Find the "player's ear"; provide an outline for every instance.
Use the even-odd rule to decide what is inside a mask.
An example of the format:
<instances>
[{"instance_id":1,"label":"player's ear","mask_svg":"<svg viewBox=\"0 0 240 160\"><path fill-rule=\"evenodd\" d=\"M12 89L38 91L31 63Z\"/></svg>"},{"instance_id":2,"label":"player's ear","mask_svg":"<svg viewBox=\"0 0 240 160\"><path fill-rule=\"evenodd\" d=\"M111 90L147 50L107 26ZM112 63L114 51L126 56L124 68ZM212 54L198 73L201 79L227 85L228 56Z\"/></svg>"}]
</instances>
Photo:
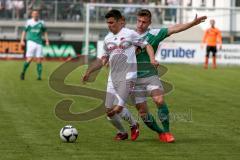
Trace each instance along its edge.
<instances>
[{"instance_id":1,"label":"player's ear","mask_svg":"<svg viewBox=\"0 0 240 160\"><path fill-rule=\"evenodd\" d=\"M149 21L149 24L153 23L152 22L151 18Z\"/></svg>"}]
</instances>

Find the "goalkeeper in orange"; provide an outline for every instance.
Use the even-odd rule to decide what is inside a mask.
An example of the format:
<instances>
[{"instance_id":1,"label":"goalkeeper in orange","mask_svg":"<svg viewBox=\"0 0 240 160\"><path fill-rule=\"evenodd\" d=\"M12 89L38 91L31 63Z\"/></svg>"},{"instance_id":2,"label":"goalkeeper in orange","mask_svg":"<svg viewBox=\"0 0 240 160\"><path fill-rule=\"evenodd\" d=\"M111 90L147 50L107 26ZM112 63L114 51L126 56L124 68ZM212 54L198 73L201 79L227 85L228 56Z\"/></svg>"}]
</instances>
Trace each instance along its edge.
<instances>
[{"instance_id":1,"label":"goalkeeper in orange","mask_svg":"<svg viewBox=\"0 0 240 160\"><path fill-rule=\"evenodd\" d=\"M206 55L205 59L204 68L207 69L208 67L208 61L210 52L212 52L212 57L213 61L212 66L215 70L216 68L216 57L217 49L218 51L217 45L219 45L219 49L222 49L222 40L221 31L217 28L215 26L215 20L211 19L210 22L211 27L205 31L204 36L202 42L202 49L205 43L206 45L207 43L206 51Z\"/></svg>"}]
</instances>

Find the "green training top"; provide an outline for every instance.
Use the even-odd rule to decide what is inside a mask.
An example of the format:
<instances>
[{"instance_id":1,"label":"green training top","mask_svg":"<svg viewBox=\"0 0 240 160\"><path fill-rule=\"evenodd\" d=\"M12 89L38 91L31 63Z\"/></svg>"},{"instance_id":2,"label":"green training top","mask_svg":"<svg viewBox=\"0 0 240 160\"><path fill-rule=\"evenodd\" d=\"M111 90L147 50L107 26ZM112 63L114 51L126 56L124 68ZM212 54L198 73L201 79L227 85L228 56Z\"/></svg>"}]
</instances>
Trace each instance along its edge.
<instances>
[{"instance_id":1,"label":"green training top","mask_svg":"<svg viewBox=\"0 0 240 160\"><path fill-rule=\"evenodd\" d=\"M24 29L26 33L26 40L29 40L37 43L42 45L43 42L42 37L42 35L45 31L46 33L46 28L44 23L45 22L40 20L36 21L32 20L34 19L31 19L27 20L25 27L25 29Z\"/></svg>"},{"instance_id":2,"label":"green training top","mask_svg":"<svg viewBox=\"0 0 240 160\"><path fill-rule=\"evenodd\" d=\"M148 54L146 51L146 49L142 49L137 55L138 71L138 78L140 78L149 77L154 75L158 75L158 70L150 63L150 59ZM149 29L144 33L140 36L144 39L153 47L154 51L155 54L157 50L160 42L165 39L168 35L168 28L162 28L160 29Z\"/></svg>"}]
</instances>

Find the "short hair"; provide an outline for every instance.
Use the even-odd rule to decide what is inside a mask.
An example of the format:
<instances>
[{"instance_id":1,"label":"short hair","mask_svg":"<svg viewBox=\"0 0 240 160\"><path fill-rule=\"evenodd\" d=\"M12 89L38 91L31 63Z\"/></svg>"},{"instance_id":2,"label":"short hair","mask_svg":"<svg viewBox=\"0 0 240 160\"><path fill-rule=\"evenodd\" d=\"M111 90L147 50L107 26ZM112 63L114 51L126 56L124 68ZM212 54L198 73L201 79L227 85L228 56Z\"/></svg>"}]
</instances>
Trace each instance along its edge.
<instances>
[{"instance_id":1,"label":"short hair","mask_svg":"<svg viewBox=\"0 0 240 160\"><path fill-rule=\"evenodd\" d=\"M40 12L40 10L38 9L32 9L31 12Z\"/></svg>"},{"instance_id":2,"label":"short hair","mask_svg":"<svg viewBox=\"0 0 240 160\"><path fill-rule=\"evenodd\" d=\"M114 10L110 10L105 16L105 19L107 19L111 17L112 17L116 20L118 20L122 18L122 15L120 11L115 9L112 9Z\"/></svg>"},{"instance_id":3,"label":"short hair","mask_svg":"<svg viewBox=\"0 0 240 160\"><path fill-rule=\"evenodd\" d=\"M152 16L150 11L147 9L140 9L142 10L138 11L137 16L146 16L150 18L150 20Z\"/></svg>"}]
</instances>

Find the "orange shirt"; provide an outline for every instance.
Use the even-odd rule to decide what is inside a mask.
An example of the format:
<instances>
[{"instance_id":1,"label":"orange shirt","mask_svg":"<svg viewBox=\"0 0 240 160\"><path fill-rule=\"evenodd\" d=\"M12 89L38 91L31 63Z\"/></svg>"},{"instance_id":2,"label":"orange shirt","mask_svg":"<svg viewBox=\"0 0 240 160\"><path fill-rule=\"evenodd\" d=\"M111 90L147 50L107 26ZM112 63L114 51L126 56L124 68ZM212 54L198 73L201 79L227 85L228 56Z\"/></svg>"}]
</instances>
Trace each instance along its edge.
<instances>
[{"instance_id":1,"label":"orange shirt","mask_svg":"<svg viewBox=\"0 0 240 160\"><path fill-rule=\"evenodd\" d=\"M203 41L203 43L205 43L209 46L216 46L218 42L221 46L222 42L222 40L221 31L219 29L215 28L210 28L206 30L204 34Z\"/></svg>"}]
</instances>

